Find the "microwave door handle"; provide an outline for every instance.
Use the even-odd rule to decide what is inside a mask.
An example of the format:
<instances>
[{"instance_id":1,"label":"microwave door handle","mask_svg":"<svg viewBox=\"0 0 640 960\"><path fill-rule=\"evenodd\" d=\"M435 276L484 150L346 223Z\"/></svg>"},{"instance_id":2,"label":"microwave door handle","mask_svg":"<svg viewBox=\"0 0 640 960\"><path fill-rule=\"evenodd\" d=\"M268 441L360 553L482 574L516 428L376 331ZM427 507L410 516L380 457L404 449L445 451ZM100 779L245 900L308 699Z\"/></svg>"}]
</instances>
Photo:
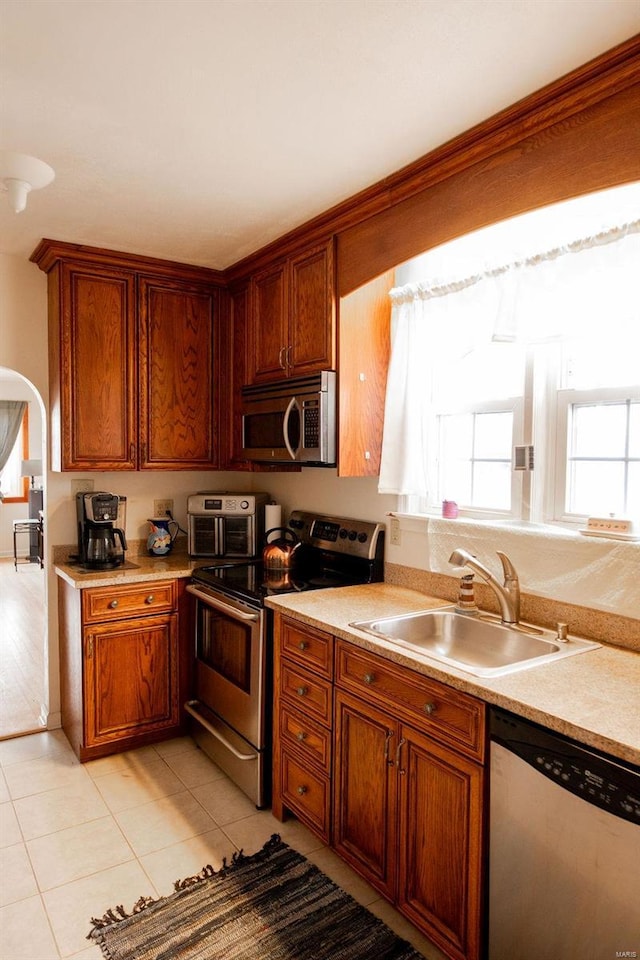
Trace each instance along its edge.
<instances>
[{"instance_id":1,"label":"microwave door handle","mask_svg":"<svg viewBox=\"0 0 640 960\"><path fill-rule=\"evenodd\" d=\"M291 399L286 409L283 424L283 430L285 446L291 457L291 459L295 461L297 457L298 450L294 450L291 445L288 433L288 426L291 413L294 407L298 407L300 413L300 409L297 399L294 395Z\"/></svg>"}]
</instances>

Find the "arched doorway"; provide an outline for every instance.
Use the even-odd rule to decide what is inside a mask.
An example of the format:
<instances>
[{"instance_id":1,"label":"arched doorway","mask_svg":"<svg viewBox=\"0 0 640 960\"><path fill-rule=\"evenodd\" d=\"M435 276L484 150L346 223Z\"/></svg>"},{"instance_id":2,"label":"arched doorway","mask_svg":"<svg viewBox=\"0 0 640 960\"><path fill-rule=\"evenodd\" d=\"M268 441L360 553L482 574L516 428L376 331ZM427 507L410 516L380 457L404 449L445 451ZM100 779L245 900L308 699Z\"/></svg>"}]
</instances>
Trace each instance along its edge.
<instances>
[{"instance_id":1,"label":"arched doorway","mask_svg":"<svg viewBox=\"0 0 640 960\"><path fill-rule=\"evenodd\" d=\"M47 625L47 577L44 548L38 541L38 531L26 521L44 517L46 473L45 419L42 398L30 382L15 371L0 366L0 399L25 404L22 420L10 462L5 467L2 499L0 503L0 680L0 740L46 729L48 712Z\"/></svg>"}]
</instances>

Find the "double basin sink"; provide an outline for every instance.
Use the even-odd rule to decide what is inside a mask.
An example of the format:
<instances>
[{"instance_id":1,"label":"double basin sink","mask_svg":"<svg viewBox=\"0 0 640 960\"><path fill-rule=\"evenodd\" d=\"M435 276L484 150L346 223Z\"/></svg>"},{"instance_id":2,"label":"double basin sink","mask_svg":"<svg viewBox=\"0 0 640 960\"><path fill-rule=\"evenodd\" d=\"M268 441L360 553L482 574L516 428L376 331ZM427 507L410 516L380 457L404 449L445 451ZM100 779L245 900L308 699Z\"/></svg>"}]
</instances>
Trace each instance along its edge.
<instances>
[{"instance_id":1,"label":"double basin sink","mask_svg":"<svg viewBox=\"0 0 640 960\"><path fill-rule=\"evenodd\" d=\"M496 677L526 669L598 648L600 644L574 636L563 642L553 631L519 625L509 625L476 616L459 613L452 606L398 616L353 622L351 626L385 640L401 649L454 667L480 677Z\"/></svg>"}]
</instances>

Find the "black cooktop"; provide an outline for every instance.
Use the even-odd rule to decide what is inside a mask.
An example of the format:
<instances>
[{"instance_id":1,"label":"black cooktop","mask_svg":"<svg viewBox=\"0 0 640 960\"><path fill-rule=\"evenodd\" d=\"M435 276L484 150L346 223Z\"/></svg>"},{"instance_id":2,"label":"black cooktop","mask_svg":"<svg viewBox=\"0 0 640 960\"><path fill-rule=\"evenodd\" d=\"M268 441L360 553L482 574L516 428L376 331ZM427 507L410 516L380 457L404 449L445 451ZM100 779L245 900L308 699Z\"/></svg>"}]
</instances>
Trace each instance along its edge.
<instances>
[{"instance_id":1,"label":"black cooktop","mask_svg":"<svg viewBox=\"0 0 640 960\"><path fill-rule=\"evenodd\" d=\"M261 604L265 597L287 593L334 587L347 586L371 581L372 577L368 577L360 571L356 574L352 571L324 569L310 565L297 564L289 571L276 571L266 569L260 560L248 562L200 567L193 571L192 580L241 600L248 600Z\"/></svg>"},{"instance_id":2,"label":"black cooktop","mask_svg":"<svg viewBox=\"0 0 640 960\"><path fill-rule=\"evenodd\" d=\"M302 511L293 511L290 520L290 528L300 542L288 571L267 569L259 558L251 561L218 562L195 569L192 575L193 581L245 602L261 605L266 597L279 594L368 583L383 580L384 527L378 523L333 517Z\"/></svg>"}]
</instances>

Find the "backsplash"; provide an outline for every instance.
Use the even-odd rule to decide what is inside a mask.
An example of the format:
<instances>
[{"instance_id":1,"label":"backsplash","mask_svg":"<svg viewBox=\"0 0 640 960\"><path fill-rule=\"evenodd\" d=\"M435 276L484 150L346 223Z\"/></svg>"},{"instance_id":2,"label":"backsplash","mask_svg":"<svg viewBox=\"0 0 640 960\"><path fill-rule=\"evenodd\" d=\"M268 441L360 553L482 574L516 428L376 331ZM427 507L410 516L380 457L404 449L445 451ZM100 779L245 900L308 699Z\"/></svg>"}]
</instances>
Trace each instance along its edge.
<instances>
[{"instance_id":1,"label":"backsplash","mask_svg":"<svg viewBox=\"0 0 640 960\"><path fill-rule=\"evenodd\" d=\"M521 620L552 629L560 622L567 623L571 634L640 652L640 620L528 594L524 590L521 594ZM387 562L385 566L385 581L452 602L458 599L459 579L444 574L434 573L420 569ZM482 609L498 613L499 609L493 591L477 579L474 585L476 601Z\"/></svg>"}]
</instances>

